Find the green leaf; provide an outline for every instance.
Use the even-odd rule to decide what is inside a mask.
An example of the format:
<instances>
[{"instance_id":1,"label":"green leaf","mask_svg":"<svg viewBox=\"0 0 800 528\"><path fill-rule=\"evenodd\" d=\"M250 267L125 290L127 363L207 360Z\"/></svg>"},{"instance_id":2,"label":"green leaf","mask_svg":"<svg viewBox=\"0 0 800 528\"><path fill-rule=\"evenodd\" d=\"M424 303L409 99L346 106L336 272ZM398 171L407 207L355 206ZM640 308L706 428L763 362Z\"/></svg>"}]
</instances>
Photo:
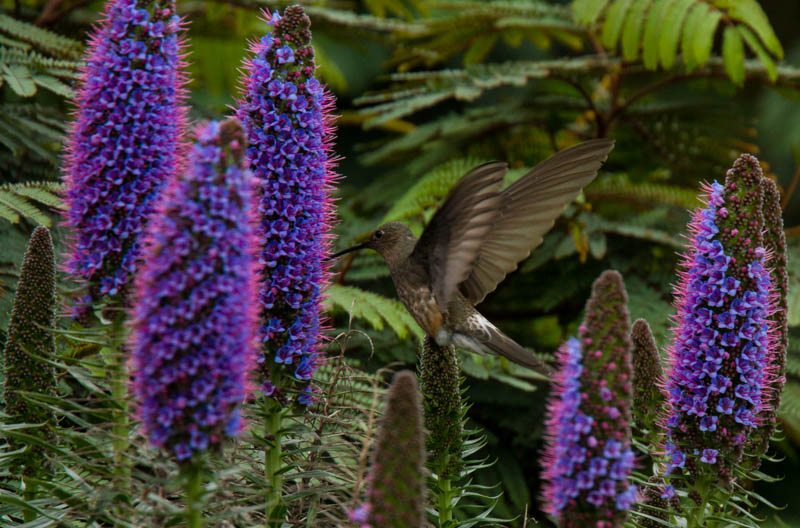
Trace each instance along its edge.
<instances>
[{"instance_id":1,"label":"green leaf","mask_svg":"<svg viewBox=\"0 0 800 528\"><path fill-rule=\"evenodd\" d=\"M735 27L730 26L725 29L723 40L723 56L725 69L734 84L738 86L743 85L745 76L744 57L744 46L740 35Z\"/></svg>"},{"instance_id":2,"label":"green leaf","mask_svg":"<svg viewBox=\"0 0 800 528\"><path fill-rule=\"evenodd\" d=\"M694 51L693 45L695 36L698 30L698 26L702 23L708 11L707 5L702 3L697 3L693 5L688 14L683 29L681 43L681 51L684 63L690 72L698 65Z\"/></svg>"},{"instance_id":3,"label":"green leaf","mask_svg":"<svg viewBox=\"0 0 800 528\"><path fill-rule=\"evenodd\" d=\"M463 58L464 65L480 63L484 60L486 56L493 48L498 38L498 33L492 33L490 34L480 35L473 39Z\"/></svg>"},{"instance_id":4,"label":"green leaf","mask_svg":"<svg viewBox=\"0 0 800 528\"><path fill-rule=\"evenodd\" d=\"M604 46L609 49L614 49L617 45L622 28L632 0L616 0L609 9L607 13L603 28L601 39Z\"/></svg>"},{"instance_id":5,"label":"green leaf","mask_svg":"<svg viewBox=\"0 0 800 528\"><path fill-rule=\"evenodd\" d=\"M26 217L43 226L50 227L51 223L50 218L45 215L25 199L9 192L0 190L0 204L1 204L19 213L19 215Z\"/></svg>"},{"instance_id":6,"label":"green leaf","mask_svg":"<svg viewBox=\"0 0 800 528\"><path fill-rule=\"evenodd\" d=\"M643 51L643 61L646 68L653 70L657 68L659 59L661 34L665 24L664 18L668 10L676 0L656 0L648 12L644 30Z\"/></svg>"},{"instance_id":7,"label":"green leaf","mask_svg":"<svg viewBox=\"0 0 800 528\"><path fill-rule=\"evenodd\" d=\"M43 87L57 94L70 99L74 97L74 92L72 88L58 79L48 75L37 74L32 77L35 84Z\"/></svg>"},{"instance_id":8,"label":"green leaf","mask_svg":"<svg viewBox=\"0 0 800 528\"><path fill-rule=\"evenodd\" d=\"M572 7L575 20L579 23L587 25L594 23L607 4L609 0L574 0Z\"/></svg>"},{"instance_id":9,"label":"green leaf","mask_svg":"<svg viewBox=\"0 0 800 528\"><path fill-rule=\"evenodd\" d=\"M707 12L702 21L698 26L693 38L693 43L694 55L698 65L702 65L706 63L710 56L718 23L722 16L722 12L712 9Z\"/></svg>"},{"instance_id":10,"label":"green leaf","mask_svg":"<svg viewBox=\"0 0 800 528\"><path fill-rule=\"evenodd\" d=\"M637 0L629 10L625 22L622 38L622 46L623 58L627 61L633 61L638 59L642 28L648 8L651 4L651 0Z\"/></svg>"},{"instance_id":11,"label":"green leaf","mask_svg":"<svg viewBox=\"0 0 800 528\"><path fill-rule=\"evenodd\" d=\"M737 29L750 49L754 52L759 59L764 65L767 71L768 77L771 82L775 82L778 75L776 66L774 61L770 55L763 46L761 42L753 32L747 26L738 26Z\"/></svg>"},{"instance_id":12,"label":"green leaf","mask_svg":"<svg viewBox=\"0 0 800 528\"><path fill-rule=\"evenodd\" d=\"M23 97L30 97L36 94L36 86L30 72L25 66L19 65L11 65L4 63L2 64L4 77L14 92Z\"/></svg>"},{"instance_id":13,"label":"green leaf","mask_svg":"<svg viewBox=\"0 0 800 528\"><path fill-rule=\"evenodd\" d=\"M659 48L661 63L665 69L669 69L673 66L677 52L678 44L680 39L683 22L690 8L691 8L695 0L676 0L665 13L660 40Z\"/></svg>"},{"instance_id":14,"label":"green leaf","mask_svg":"<svg viewBox=\"0 0 800 528\"><path fill-rule=\"evenodd\" d=\"M715 0L715 4L727 10L728 15L731 19L736 20L750 26L763 42L767 49L779 59L782 59L784 53L780 42L774 32L766 15L760 5L756 0Z\"/></svg>"}]
</instances>

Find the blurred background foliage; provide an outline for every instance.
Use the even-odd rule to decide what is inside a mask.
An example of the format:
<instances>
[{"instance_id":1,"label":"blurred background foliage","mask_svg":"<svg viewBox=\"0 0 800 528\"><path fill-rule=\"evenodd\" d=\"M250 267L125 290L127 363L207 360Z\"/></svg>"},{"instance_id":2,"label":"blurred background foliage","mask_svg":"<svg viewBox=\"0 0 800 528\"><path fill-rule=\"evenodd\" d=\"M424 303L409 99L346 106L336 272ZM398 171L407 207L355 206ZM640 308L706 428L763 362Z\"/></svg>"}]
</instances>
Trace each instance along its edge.
<instances>
[{"instance_id":1,"label":"blurred background foliage","mask_svg":"<svg viewBox=\"0 0 800 528\"><path fill-rule=\"evenodd\" d=\"M701 181L719 179L741 151L756 154L783 191L784 216L790 248L790 354L786 392L781 411L783 439L776 445L782 461L767 467L769 473L785 477L785 484L760 490L770 501L790 506L780 513L765 512L769 525L800 524L800 510L789 501L800 492L800 196L800 39L800 3L775 0L550 0L315 0L303 3L312 20L319 73L338 98L339 129L336 150L341 157L336 248L353 244L384 220L403 220L419 233L451 186L473 165L496 158L510 163L509 182L555 151L587 138L611 135L618 142L599 177L564 214L542 244L481 306L481 310L514 338L547 359L562 340L575 332L591 282L603 269L615 268L625 276L632 318L647 318L662 350L669 338L672 284L683 232ZM0 21L0 329L5 329L19 261L32 226L56 224L60 143L69 120L70 102L87 34L103 3L84 0L1 0ZM489 454L498 464L475 474L477 483L502 483L505 495L496 513L511 517L536 508L546 386L532 380L524 371L495 358L463 356L472 422L487 430ZM354 328L346 352L373 370L392 362L415 364L421 332L396 300L386 269L376 255L363 252L340 261L329 296L333 333ZM257 10L282 8L290 3L256 0L178 1L178 10L187 18L193 119L225 116L238 93L239 68L248 41L264 33ZM58 244L64 237L57 226L54 235Z\"/></svg>"}]
</instances>

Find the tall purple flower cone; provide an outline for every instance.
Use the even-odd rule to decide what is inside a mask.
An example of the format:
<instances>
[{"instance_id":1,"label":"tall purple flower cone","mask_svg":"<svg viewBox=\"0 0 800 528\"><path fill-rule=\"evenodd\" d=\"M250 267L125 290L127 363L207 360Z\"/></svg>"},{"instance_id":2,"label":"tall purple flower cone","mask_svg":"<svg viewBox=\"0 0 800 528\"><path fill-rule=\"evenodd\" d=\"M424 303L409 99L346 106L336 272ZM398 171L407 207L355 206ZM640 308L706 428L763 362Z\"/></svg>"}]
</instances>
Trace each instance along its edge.
<instances>
[{"instance_id":1,"label":"tall purple flower cone","mask_svg":"<svg viewBox=\"0 0 800 528\"><path fill-rule=\"evenodd\" d=\"M310 381L320 357L322 293L329 275L325 258L329 252L329 234L333 217L330 189L336 178L333 168L336 160L331 153L333 134L333 98L316 79L309 19L300 6L286 7L283 15L264 13L264 19L271 28L269 33L251 46L253 57L244 63L247 76L237 113L245 128L250 145L247 154L261 191L259 209L263 269L260 287L262 356L259 360L264 382L261 389L266 394L285 404L293 391L298 404L311 404Z\"/></svg>"},{"instance_id":2,"label":"tall purple flower cone","mask_svg":"<svg viewBox=\"0 0 800 528\"><path fill-rule=\"evenodd\" d=\"M627 297L621 277L616 271L606 271L595 281L578 338L569 339L559 350L559 372L555 375L553 392L548 406L547 443L543 469L545 510L554 517L559 528L619 528L625 523L636 496L636 487L629 483L628 477L634 466L634 453L631 448L631 356L630 323L627 307Z\"/></svg>"},{"instance_id":3,"label":"tall purple flower cone","mask_svg":"<svg viewBox=\"0 0 800 528\"><path fill-rule=\"evenodd\" d=\"M64 175L66 211L65 220L74 235L65 269L74 277L87 283L88 293L75 304L74 315L86 317L90 304L107 295L113 297L123 295L136 269L140 246L138 239L152 211L153 204L161 187L180 167L184 146L181 139L185 119L184 92L185 77L180 42L181 22L175 11L175 0L108 0L104 18L91 38L82 75L82 83L76 98L75 120L67 137Z\"/></svg>"},{"instance_id":4,"label":"tall purple flower cone","mask_svg":"<svg viewBox=\"0 0 800 528\"><path fill-rule=\"evenodd\" d=\"M248 378L255 361L257 312L256 295L257 281L255 227L251 193L252 177L243 157L246 144L243 131L236 119L221 123L212 121L197 127L195 144L190 151L187 170L174 178L165 189L144 237L143 265L135 281L136 298L132 316L132 334L134 387L145 432L153 446L164 448L180 461L189 461L194 454L219 445L224 436L236 436L241 426L240 407L248 391Z\"/></svg>"},{"instance_id":5,"label":"tall purple flower cone","mask_svg":"<svg viewBox=\"0 0 800 528\"><path fill-rule=\"evenodd\" d=\"M668 462L666 468L668 474L685 476L681 483L691 488L699 481L701 486L731 481L734 466L740 462L744 445L750 433L763 426L763 412L769 407L770 389L777 373L772 358L775 352L776 334L769 318L774 311L775 296L771 294L771 280L767 268L763 237L764 224L762 175L758 161L751 155L742 155L728 172L724 186L717 183L705 187L706 205L696 210L690 227L690 244L683 260L680 281L676 288L677 312L672 344L669 351L671 365L667 380L668 398L671 409L665 424L668 437L665 447Z\"/></svg>"}]
</instances>

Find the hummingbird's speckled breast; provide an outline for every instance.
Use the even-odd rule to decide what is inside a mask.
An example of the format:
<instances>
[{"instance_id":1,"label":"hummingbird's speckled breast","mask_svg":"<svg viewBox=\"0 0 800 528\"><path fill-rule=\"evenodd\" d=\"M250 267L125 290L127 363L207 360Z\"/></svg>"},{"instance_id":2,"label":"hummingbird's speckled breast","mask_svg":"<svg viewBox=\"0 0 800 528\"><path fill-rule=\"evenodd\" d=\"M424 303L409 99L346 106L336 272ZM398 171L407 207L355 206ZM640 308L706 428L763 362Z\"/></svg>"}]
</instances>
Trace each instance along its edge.
<instances>
[{"instance_id":1,"label":"hummingbird's speckled breast","mask_svg":"<svg viewBox=\"0 0 800 528\"><path fill-rule=\"evenodd\" d=\"M423 266L409 258L405 258L398 263L390 266L390 272L399 298L412 316L428 335L436 336L443 323L443 316L431 290L428 274Z\"/></svg>"}]
</instances>

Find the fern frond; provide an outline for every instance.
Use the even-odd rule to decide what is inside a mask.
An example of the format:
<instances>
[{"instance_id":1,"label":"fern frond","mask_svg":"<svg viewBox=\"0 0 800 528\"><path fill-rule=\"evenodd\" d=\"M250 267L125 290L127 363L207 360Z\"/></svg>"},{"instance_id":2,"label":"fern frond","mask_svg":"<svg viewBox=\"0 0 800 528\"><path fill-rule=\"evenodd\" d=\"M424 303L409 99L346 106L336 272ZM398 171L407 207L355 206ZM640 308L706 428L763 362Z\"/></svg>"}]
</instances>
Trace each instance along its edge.
<instances>
[{"instance_id":1,"label":"fern frond","mask_svg":"<svg viewBox=\"0 0 800 528\"><path fill-rule=\"evenodd\" d=\"M25 22L17 20L6 15L0 13L0 32L25 43L30 47L38 48L60 58L69 59L80 59L83 47L81 43Z\"/></svg>"},{"instance_id":2,"label":"fern frond","mask_svg":"<svg viewBox=\"0 0 800 528\"><path fill-rule=\"evenodd\" d=\"M450 161L431 171L423 177L402 196L394 204L384 217L381 223L390 221L406 219L415 216L421 216L424 210L436 206L439 202L461 178L467 172L485 160L466 159L462 158Z\"/></svg>"},{"instance_id":3,"label":"fern frond","mask_svg":"<svg viewBox=\"0 0 800 528\"><path fill-rule=\"evenodd\" d=\"M511 47L518 47L526 40L538 47L548 49L553 39L574 49L580 49L583 44L583 30L571 21L568 9L540 2L524 1L517 2L504 0L483 2L450 0L436 3L437 16L423 19L424 30L409 42L407 46L397 48L393 62L402 70L408 70L423 65L430 67L463 52L463 64L474 64L483 60L501 40Z\"/></svg>"},{"instance_id":4,"label":"fern frond","mask_svg":"<svg viewBox=\"0 0 800 528\"><path fill-rule=\"evenodd\" d=\"M595 180L585 191L587 199L591 201L638 201L655 202L691 210L699 204L695 190L667 184L647 182L634 183L624 174L616 174L601 177Z\"/></svg>"},{"instance_id":5,"label":"fern frond","mask_svg":"<svg viewBox=\"0 0 800 528\"><path fill-rule=\"evenodd\" d=\"M16 94L26 98L35 95L38 87L43 87L61 96L70 98L74 95L71 86L67 83L77 78L81 63L80 58L83 46L78 42L0 13L0 86L5 81Z\"/></svg>"},{"instance_id":6,"label":"fern frond","mask_svg":"<svg viewBox=\"0 0 800 528\"><path fill-rule=\"evenodd\" d=\"M0 185L0 217L12 223L18 223L23 216L41 225L48 227L52 226L52 221L35 203L42 204L50 207L59 208L63 206L61 200L57 194L62 189L62 184L53 182L28 182L17 184L6 184Z\"/></svg>"},{"instance_id":7,"label":"fern frond","mask_svg":"<svg viewBox=\"0 0 800 528\"><path fill-rule=\"evenodd\" d=\"M355 318L366 320L375 330L382 330L386 324L392 329L399 338L404 339L411 335L420 338L421 330L402 304L398 301L373 293L365 291L355 287L332 284L327 288L327 299L325 303L330 309L338 308L348 313Z\"/></svg>"},{"instance_id":8,"label":"fern frond","mask_svg":"<svg viewBox=\"0 0 800 528\"><path fill-rule=\"evenodd\" d=\"M745 78L745 44L763 65L770 80L774 82L778 75L775 61L783 58L783 49L764 12L756 0L619 0L595 2L582 0L575 0L572 5L574 18L579 23L601 31L601 41L608 50L616 51L621 38L622 55L628 62L641 58L647 69L655 70L660 67L667 70L673 68L680 49L684 64L688 72L707 64L717 32L723 33L721 53L728 75L735 84L741 85Z\"/></svg>"}]
</instances>

